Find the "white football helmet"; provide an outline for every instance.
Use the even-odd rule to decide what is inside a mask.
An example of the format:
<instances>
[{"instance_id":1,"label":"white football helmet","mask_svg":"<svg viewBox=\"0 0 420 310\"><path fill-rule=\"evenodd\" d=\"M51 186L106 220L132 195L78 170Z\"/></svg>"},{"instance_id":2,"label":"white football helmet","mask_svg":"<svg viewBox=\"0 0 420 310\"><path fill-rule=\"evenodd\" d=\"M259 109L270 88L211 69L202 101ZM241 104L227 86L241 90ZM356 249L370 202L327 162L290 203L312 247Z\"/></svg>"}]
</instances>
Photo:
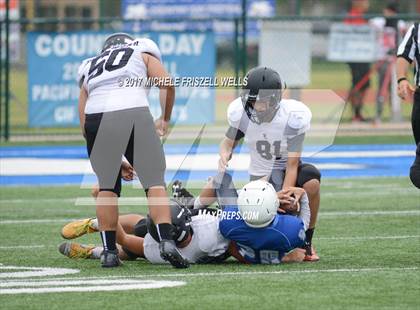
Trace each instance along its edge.
<instances>
[{"instance_id":1,"label":"white football helmet","mask_svg":"<svg viewBox=\"0 0 420 310\"><path fill-rule=\"evenodd\" d=\"M260 180L256 180L245 185L240 192L237 201L239 212L247 225L254 228L260 228L268 226L276 216L279 205L277 194L273 186L268 182Z\"/></svg>"}]
</instances>

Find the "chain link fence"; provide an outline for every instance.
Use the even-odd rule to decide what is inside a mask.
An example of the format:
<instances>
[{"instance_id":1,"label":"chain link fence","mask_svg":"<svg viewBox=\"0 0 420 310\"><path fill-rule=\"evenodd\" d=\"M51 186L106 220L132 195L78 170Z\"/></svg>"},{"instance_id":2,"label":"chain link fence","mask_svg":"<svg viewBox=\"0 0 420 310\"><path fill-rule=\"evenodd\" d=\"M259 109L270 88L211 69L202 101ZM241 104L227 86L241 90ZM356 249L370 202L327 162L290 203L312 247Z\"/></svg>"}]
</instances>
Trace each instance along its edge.
<instances>
[{"instance_id":1,"label":"chain link fence","mask_svg":"<svg viewBox=\"0 0 420 310\"><path fill-rule=\"evenodd\" d=\"M103 34L134 29L137 36L157 29L153 28L155 21L143 20L130 20L118 18L110 18L92 19L88 18L68 19L21 19L11 21L9 25L9 54L6 55L5 33L6 21L0 21L2 40L0 55L2 55L1 68L1 135L14 141L23 140L81 140L78 126L37 126L31 119L29 103L34 95L28 82L32 83L45 74L29 70L29 62L34 61L30 44L34 44L33 35L63 34L68 35L86 32ZM280 30L282 35L276 38L270 43L273 49L286 52L272 55L277 63L287 64L294 61L293 57L288 59L283 56L295 53L297 58L301 53L292 49L297 47L306 48L309 58L305 68L306 83L300 85L294 81L291 88L318 89L330 90L345 101L351 85L351 78L349 68L345 62L329 61L328 56L332 25L343 21L344 16L307 17L289 16L266 19L250 19L244 24L242 19L219 19L219 27L227 27L231 35L215 36L215 77L243 77L246 70L265 62L260 44L264 39L266 46L269 39L261 30L265 23L282 23L290 26L299 25L308 31L308 37L293 37L293 31ZM207 127L217 132L226 125L226 111L229 103L239 93L236 87L216 89L213 108L214 117ZM369 118L374 118L376 111L376 96L378 89L375 62L372 62L371 83L365 101L364 114ZM214 26L215 20L203 20L188 21L195 33L201 27L203 33L208 33ZM405 23L405 30L413 22L419 19L417 15L400 15L393 17ZM382 119L384 123L392 120L392 109L390 104L385 104ZM410 113L410 105L402 105L401 120L408 121ZM339 121L348 123L351 119L351 109L347 106ZM171 32L190 33L191 29L175 29L176 20L167 20L174 23L172 28L162 29L163 33L171 29ZM260 30L256 33L248 33L246 27L249 22L254 22ZM77 65L65 69L70 77L76 77ZM191 126L200 126L186 124L179 127L182 137L182 127L187 132ZM282 75L289 77L289 71L299 71L301 67L295 69L287 69ZM6 83L6 74L8 70L9 92L7 98ZM72 104L77 105L77 100L70 96ZM187 63L176 63L178 68ZM182 44L178 42L180 49L186 48ZM225 29L213 29L221 33ZM70 42L68 48L78 42ZM368 16L371 20L379 16ZM289 95L299 97L299 93ZM51 67L56 64L52 60ZM298 72L297 79L302 72Z\"/></svg>"}]
</instances>

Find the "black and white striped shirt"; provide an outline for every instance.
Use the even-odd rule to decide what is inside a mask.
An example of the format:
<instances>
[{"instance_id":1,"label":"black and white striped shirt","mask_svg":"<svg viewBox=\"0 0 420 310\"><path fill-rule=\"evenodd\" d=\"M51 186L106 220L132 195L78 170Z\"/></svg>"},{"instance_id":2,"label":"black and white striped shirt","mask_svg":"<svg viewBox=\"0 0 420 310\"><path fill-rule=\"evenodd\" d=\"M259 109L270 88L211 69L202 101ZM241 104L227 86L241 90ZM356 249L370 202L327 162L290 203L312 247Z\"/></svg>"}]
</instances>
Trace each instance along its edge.
<instances>
[{"instance_id":1,"label":"black and white striped shirt","mask_svg":"<svg viewBox=\"0 0 420 310\"><path fill-rule=\"evenodd\" d=\"M397 54L397 57L402 57L407 60L411 64L414 60L415 64L414 78L415 85L420 86L420 75L419 71L420 67L420 53L419 48L420 50L419 41L419 23L417 22L411 26L407 32L403 40L399 46Z\"/></svg>"}]
</instances>

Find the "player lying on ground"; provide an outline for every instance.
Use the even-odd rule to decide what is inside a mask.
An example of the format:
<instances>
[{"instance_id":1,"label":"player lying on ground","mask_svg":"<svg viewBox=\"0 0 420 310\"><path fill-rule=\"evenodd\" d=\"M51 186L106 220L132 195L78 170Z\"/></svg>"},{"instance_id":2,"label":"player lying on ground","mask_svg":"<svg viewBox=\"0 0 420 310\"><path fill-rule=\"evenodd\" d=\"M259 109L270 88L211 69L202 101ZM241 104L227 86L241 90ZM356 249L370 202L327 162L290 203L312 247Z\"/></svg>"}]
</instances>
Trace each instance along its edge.
<instances>
[{"instance_id":1,"label":"player lying on ground","mask_svg":"<svg viewBox=\"0 0 420 310\"><path fill-rule=\"evenodd\" d=\"M192 216L191 211L179 204L175 199L171 199L170 202L172 223L174 227L175 234L174 239L179 250L186 259L191 263L206 263L222 261L228 257L228 251L229 241L222 236L218 229L218 217L209 215L207 216ZM147 259L151 263L158 264L167 263L161 258L159 248L159 236L151 218L140 215L131 214L120 216L117 231L117 242L119 245L119 257L122 259L135 259L139 257ZM59 251L63 254L71 258L98 258L103 248L101 247L84 245L72 242L66 242L59 246ZM97 231L97 219L86 219L67 224L62 230L62 236L67 239L73 239L81 236L87 233L91 233Z\"/></svg>"},{"instance_id":2,"label":"player lying on ground","mask_svg":"<svg viewBox=\"0 0 420 310\"><path fill-rule=\"evenodd\" d=\"M286 190L278 194L272 185L266 181L260 180L253 181L244 186L238 195L230 175L226 173L218 173L204 188L196 199L185 189L178 185L176 191L180 197L187 197L187 205L197 208L202 208L217 201L222 210L219 226L219 230L224 237L232 241L230 253L241 262L257 264L273 264L280 263L288 252L294 250L295 260L300 261L304 259L307 250L296 248L303 248L305 240L305 232L310 222L310 209L307 195L303 189L294 187ZM286 212L297 214L297 216L286 214ZM295 196L300 198L292 198Z\"/></svg>"},{"instance_id":3,"label":"player lying on ground","mask_svg":"<svg viewBox=\"0 0 420 310\"><path fill-rule=\"evenodd\" d=\"M232 214L216 214L217 216L207 213L201 213L192 217L188 208L181 206L177 200L171 200L172 220L177 234L175 238L181 253L192 263L207 263L224 261L230 254L243 263L271 263L290 262L298 262L303 260L305 251L300 249L294 250L295 239L302 235L300 231L286 231L282 228L277 232L282 233L277 246L282 250L278 261L256 260L246 260L238 251L238 247L234 242L230 242L219 232L219 221L225 217L238 216L236 211ZM140 215L121 215L117 231L117 242L121 245L119 253L121 259L131 259L144 256L150 263L164 263L159 254L157 241L158 237L150 218L145 218ZM103 247L88 246L72 242L65 242L58 248L61 253L71 258L98 258ZM86 233L96 232L97 228L97 219L86 219L67 224L62 230L62 236L67 239L74 239ZM278 234L270 234L271 227L265 227L260 229L253 228L251 231L243 230L245 234L258 232L263 243L267 235L269 238L279 238ZM298 223L304 226L301 220L289 215L281 215L281 220L278 224L289 226L293 223ZM277 213L277 197L273 189L270 201L268 198L267 202L271 201L273 213ZM267 194L261 191L255 193L254 198L263 200L267 198L259 195ZM202 192L208 191L214 187L214 183L210 182ZM253 206L246 206L251 208L260 207L258 204ZM226 196L218 201L230 198ZM222 190L219 195L225 195Z\"/></svg>"},{"instance_id":4,"label":"player lying on ground","mask_svg":"<svg viewBox=\"0 0 420 310\"><path fill-rule=\"evenodd\" d=\"M308 195L311 214L309 228L306 232L306 242L305 246L307 253L305 260L310 261L320 260L311 243L320 203L320 184L321 174L315 166L301 162L300 158L305 134L309 130L312 114L308 107L301 102L289 99L282 99L282 93L285 87L278 73L268 67L258 67L250 70L246 76L247 82L243 87L241 96L229 104L227 115L229 127L220 145L219 171L225 171L231 158L236 145L243 137L249 149L251 158L249 168L250 180L255 180L265 176L269 178L270 182L277 192L295 186L303 188Z\"/></svg>"}]
</instances>

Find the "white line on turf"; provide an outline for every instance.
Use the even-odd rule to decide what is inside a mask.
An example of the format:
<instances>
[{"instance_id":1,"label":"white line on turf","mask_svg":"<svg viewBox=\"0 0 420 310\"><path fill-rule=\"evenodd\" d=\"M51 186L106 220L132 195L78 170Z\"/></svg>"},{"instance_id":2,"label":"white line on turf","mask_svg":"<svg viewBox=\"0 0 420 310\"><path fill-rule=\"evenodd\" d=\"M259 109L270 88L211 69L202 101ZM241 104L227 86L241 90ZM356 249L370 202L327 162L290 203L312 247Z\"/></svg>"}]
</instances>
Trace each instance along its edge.
<instances>
[{"instance_id":1,"label":"white line on turf","mask_svg":"<svg viewBox=\"0 0 420 310\"><path fill-rule=\"evenodd\" d=\"M372 240L391 239L405 239L416 238L420 238L420 235L403 235L401 236L373 236L353 237L319 237L314 239L319 240L365 240Z\"/></svg>"},{"instance_id":2,"label":"white line on turf","mask_svg":"<svg viewBox=\"0 0 420 310\"><path fill-rule=\"evenodd\" d=\"M22 278L39 277L50 276L70 274L78 273L81 271L77 269L61 268L39 267L34 267L12 266L0 266L0 270L10 270L13 272L0 272L0 279L9 278ZM22 271L15 271L20 270Z\"/></svg>"},{"instance_id":3,"label":"white line on turf","mask_svg":"<svg viewBox=\"0 0 420 310\"><path fill-rule=\"evenodd\" d=\"M77 200L74 198L64 198L60 199L56 198L40 198L33 197L33 199L4 199L0 200L1 205L2 204L20 204L29 203L33 204L34 202L35 201L41 203L55 203L59 204L66 203L73 203Z\"/></svg>"},{"instance_id":4,"label":"white line on turf","mask_svg":"<svg viewBox=\"0 0 420 310\"><path fill-rule=\"evenodd\" d=\"M143 278L166 277L173 277L177 278L184 277L203 277L214 276L218 277L227 276L252 276L256 275L291 274L306 274L329 273L359 273L382 272L407 272L420 270L416 265L411 267L389 267L367 268L353 268L315 269L293 270L280 270L258 271L248 271L226 272L219 272L179 273L151 274L121 276L89 277L78 277L56 278L53 280L93 280L126 278L130 279ZM40 280L34 280L33 283ZM27 280L24 282L31 281L32 280Z\"/></svg>"},{"instance_id":5,"label":"white line on turf","mask_svg":"<svg viewBox=\"0 0 420 310\"><path fill-rule=\"evenodd\" d=\"M325 197L339 197L337 196L343 197L341 196L348 197L368 197L377 196L378 194L378 189L370 189L368 190L364 189L363 191L352 189L351 188L351 192L347 191L333 192L322 192L322 196ZM416 189L408 188L406 189L393 189L395 190L389 189L379 189L381 190L380 195L381 197L386 196L400 196L408 194L417 195L418 195L418 190Z\"/></svg>"},{"instance_id":6,"label":"white line on turf","mask_svg":"<svg viewBox=\"0 0 420 310\"><path fill-rule=\"evenodd\" d=\"M318 215L321 217L329 217L329 218L349 216L362 216L360 217L369 216L415 216L420 215L420 210L400 210L396 211L338 211L322 212ZM72 218L65 219L59 218L61 219L29 219L21 220L17 219L7 220L0 220L0 225L9 224L48 224L65 223L73 221L78 219L70 219Z\"/></svg>"},{"instance_id":7,"label":"white line on turf","mask_svg":"<svg viewBox=\"0 0 420 310\"><path fill-rule=\"evenodd\" d=\"M22 281L7 281L3 283L0 283L0 287L9 287L7 288L16 287L22 287L45 286L55 286L64 285L69 286L86 285L90 285L95 284L93 285L116 284L134 284L138 282L138 280L130 278L124 279L122 276L121 279L90 279L74 280L71 278L60 280L53 279L32 281L28 280Z\"/></svg>"},{"instance_id":8,"label":"white line on turf","mask_svg":"<svg viewBox=\"0 0 420 310\"><path fill-rule=\"evenodd\" d=\"M104 280L100 281L100 285L97 285L94 280L92 284L93 285L70 286L42 287L20 288L6 288L0 290L0 294L27 294L46 293L69 292L86 292L109 291L122 291L129 290L150 289L181 286L187 283L183 281L141 280L133 280L128 282L123 280L114 282L114 280ZM67 285L67 281L62 281L62 283L57 285Z\"/></svg>"},{"instance_id":9,"label":"white line on turf","mask_svg":"<svg viewBox=\"0 0 420 310\"><path fill-rule=\"evenodd\" d=\"M26 219L24 220L0 220L0 224L40 224L59 223L63 223L70 222L75 220L77 219Z\"/></svg>"},{"instance_id":10,"label":"white line on turf","mask_svg":"<svg viewBox=\"0 0 420 310\"><path fill-rule=\"evenodd\" d=\"M0 246L0 250L3 249L28 249L39 248L43 248L46 246L44 245L16 245L14 246Z\"/></svg>"},{"instance_id":11,"label":"white line on turf","mask_svg":"<svg viewBox=\"0 0 420 310\"><path fill-rule=\"evenodd\" d=\"M382 215L386 216L390 215L395 216L401 216L420 215L420 210L401 210L397 211L338 211L324 212L320 212L319 216L322 217L333 217L354 216L378 216Z\"/></svg>"},{"instance_id":12,"label":"white line on turf","mask_svg":"<svg viewBox=\"0 0 420 310\"><path fill-rule=\"evenodd\" d=\"M358 240L362 241L367 240L386 240L391 239L389 240L396 239L405 239L420 238L420 235L397 235L395 236L363 236L357 237L359 236L343 237L315 237L316 240L354 240L358 241ZM21 249L25 250L26 249L43 248L48 247L55 248L58 246L54 245L18 245L14 246L0 246L0 250L3 249L3 250L10 249Z\"/></svg>"},{"instance_id":13,"label":"white line on turf","mask_svg":"<svg viewBox=\"0 0 420 310\"><path fill-rule=\"evenodd\" d=\"M41 203L55 203L59 204L66 203L71 203L77 206L94 205L96 204L95 200L90 197L79 197L75 198L56 199L54 198L48 199L49 198L36 199L38 198L30 199L6 199L0 200L0 205L15 204L33 204L34 202ZM395 188L395 186L390 187L384 186L385 187L368 185L363 188L363 192L358 192L357 197L362 197L375 195L378 193L376 189L387 190L382 192L381 191L381 196L386 196L408 194L418 194L418 190L410 188ZM118 199L120 205L147 205L147 199L144 197L122 197ZM347 190L342 191L324 192L323 191L322 196L329 197L356 195L357 194L352 194ZM352 187L347 187L354 192L356 188ZM74 210L78 213L83 210ZM363 187L356 187L360 190Z\"/></svg>"}]
</instances>

